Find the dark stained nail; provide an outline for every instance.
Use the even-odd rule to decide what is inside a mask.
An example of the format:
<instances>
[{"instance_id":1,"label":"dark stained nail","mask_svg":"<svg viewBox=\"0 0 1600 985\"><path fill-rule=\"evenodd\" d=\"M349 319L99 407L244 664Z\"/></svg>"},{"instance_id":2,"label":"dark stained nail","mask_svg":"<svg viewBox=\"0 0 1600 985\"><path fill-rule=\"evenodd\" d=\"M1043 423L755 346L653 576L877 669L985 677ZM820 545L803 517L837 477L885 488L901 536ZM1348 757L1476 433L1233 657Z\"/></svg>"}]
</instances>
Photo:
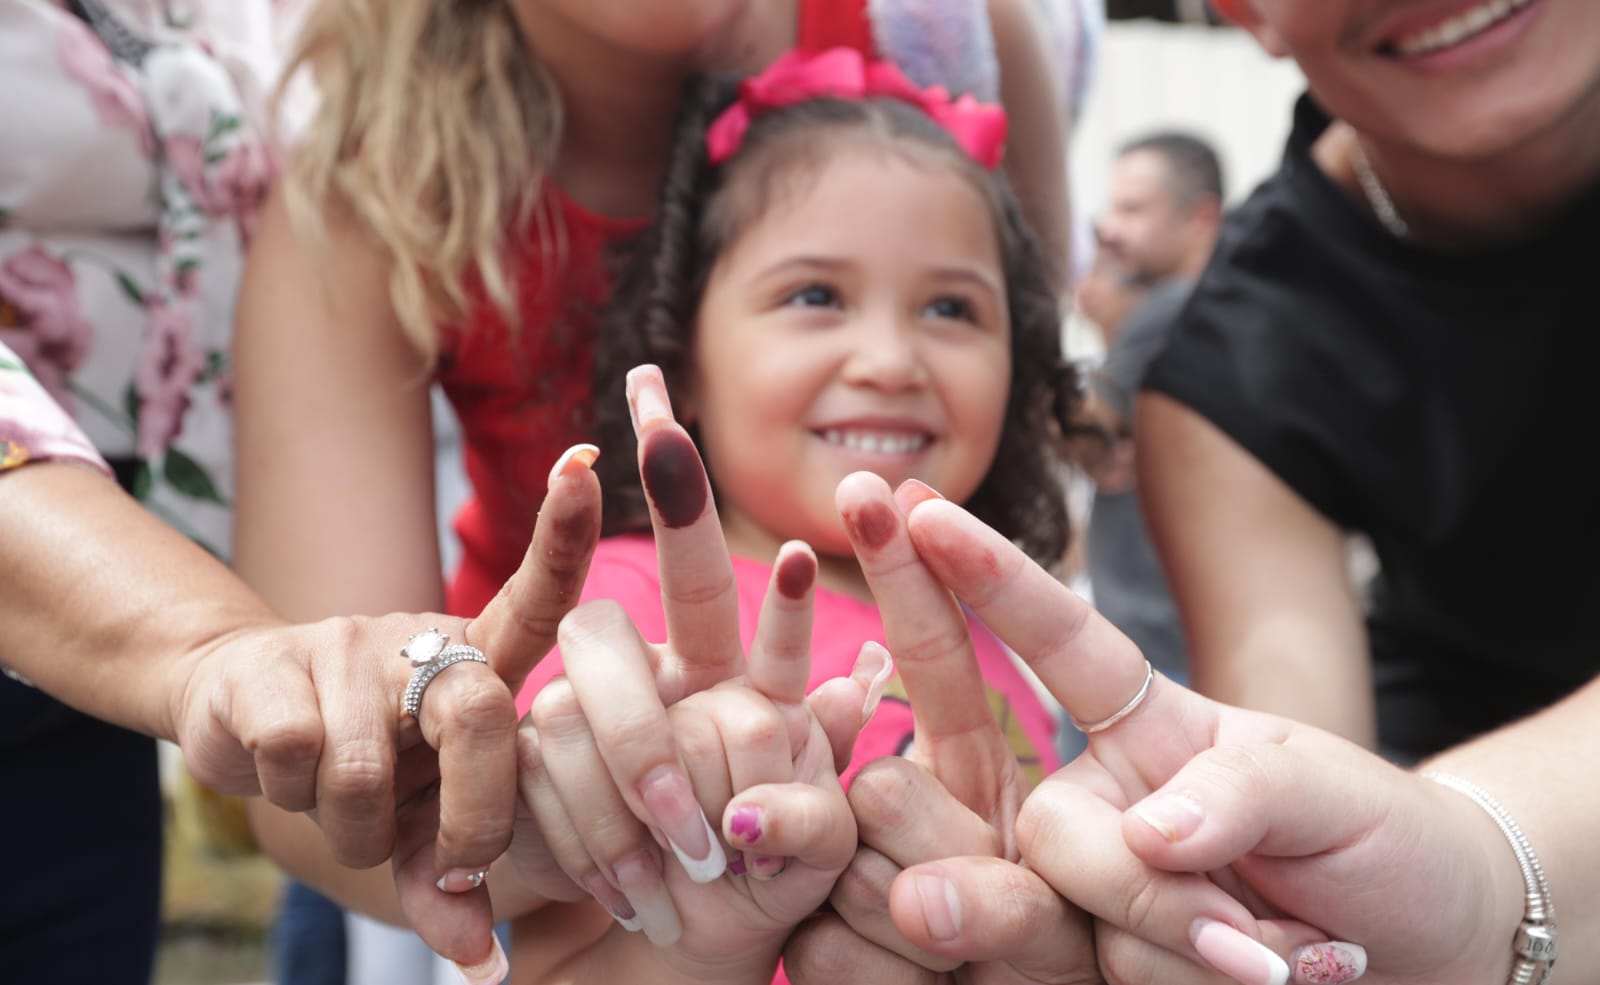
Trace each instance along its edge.
<instances>
[{"instance_id":1,"label":"dark stained nail","mask_svg":"<svg viewBox=\"0 0 1600 985\"><path fill-rule=\"evenodd\" d=\"M878 549L884 547L892 537L896 528L895 518L891 510L881 503L873 502L865 504L855 514L845 516L853 539L872 549Z\"/></svg>"},{"instance_id":2,"label":"dark stained nail","mask_svg":"<svg viewBox=\"0 0 1600 985\"><path fill-rule=\"evenodd\" d=\"M670 528L676 529L692 524L705 512L709 498L703 465L697 450L687 436L679 432L663 430L651 435L644 451L642 474L645 489L663 522Z\"/></svg>"},{"instance_id":3,"label":"dark stained nail","mask_svg":"<svg viewBox=\"0 0 1600 985\"><path fill-rule=\"evenodd\" d=\"M815 559L808 553L793 553L784 558L779 564L776 581L779 592L785 597L792 600L802 600L814 581L817 569Z\"/></svg>"}]
</instances>

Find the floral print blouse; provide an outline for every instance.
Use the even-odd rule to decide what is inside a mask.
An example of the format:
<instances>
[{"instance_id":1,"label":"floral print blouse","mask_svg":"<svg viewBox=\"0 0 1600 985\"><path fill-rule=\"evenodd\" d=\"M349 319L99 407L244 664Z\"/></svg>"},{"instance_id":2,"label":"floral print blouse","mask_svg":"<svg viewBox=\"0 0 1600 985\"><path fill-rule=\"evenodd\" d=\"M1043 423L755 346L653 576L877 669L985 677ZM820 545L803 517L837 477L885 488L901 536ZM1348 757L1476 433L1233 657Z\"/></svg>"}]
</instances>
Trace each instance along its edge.
<instances>
[{"instance_id":1,"label":"floral print blouse","mask_svg":"<svg viewBox=\"0 0 1600 985\"><path fill-rule=\"evenodd\" d=\"M104 471L106 467L83 432L49 395L12 351L0 343L0 474L32 463L50 461L76 461Z\"/></svg>"},{"instance_id":2,"label":"floral print blouse","mask_svg":"<svg viewBox=\"0 0 1600 985\"><path fill-rule=\"evenodd\" d=\"M232 474L228 360L234 301L251 227L275 171L259 126L284 19L283 4L256 0L0 0L0 269L0 340L78 424L105 458L130 463L134 495L169 523L221 557L228 554Z\"/></svg>"}]
</instances>

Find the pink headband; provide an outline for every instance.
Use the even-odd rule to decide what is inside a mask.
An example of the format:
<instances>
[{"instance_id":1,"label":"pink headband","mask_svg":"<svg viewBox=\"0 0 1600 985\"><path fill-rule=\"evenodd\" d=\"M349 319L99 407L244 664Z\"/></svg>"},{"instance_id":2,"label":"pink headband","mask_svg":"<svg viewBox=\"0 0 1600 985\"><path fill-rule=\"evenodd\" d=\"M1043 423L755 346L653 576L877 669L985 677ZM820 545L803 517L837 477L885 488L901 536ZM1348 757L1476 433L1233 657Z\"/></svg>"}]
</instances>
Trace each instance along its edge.
<instances>
[{"instance_id":1,"label":"pink headband","mask_svg":"<svg viewBox=\"0 0 1600 985\"><path fill-rule=\"evenodd\" d=\"M969 94L954 100L942 86L919 89L892 62L867 60L860 52L849 48L834 48L819 52L792 51L775 61L766 70L741 82L736 101L716 118L706 133L706 145L711 163L720 165L740 148L752 120L761 113L818 98L846 99L893 98L918 107L948 133L966 153L986 169L993 170L1001 160L1008 123L1002 107L980 103Z\"/></svg>"}]
</instances>

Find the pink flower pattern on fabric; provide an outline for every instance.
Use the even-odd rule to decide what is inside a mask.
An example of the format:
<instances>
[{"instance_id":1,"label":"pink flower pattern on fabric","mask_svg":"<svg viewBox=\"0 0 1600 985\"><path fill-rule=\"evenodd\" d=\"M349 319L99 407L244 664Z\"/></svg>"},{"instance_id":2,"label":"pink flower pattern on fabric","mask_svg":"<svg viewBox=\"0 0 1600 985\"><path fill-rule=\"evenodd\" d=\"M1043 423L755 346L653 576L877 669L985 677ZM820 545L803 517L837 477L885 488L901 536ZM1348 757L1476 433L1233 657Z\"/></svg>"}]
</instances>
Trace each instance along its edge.
<instances>
[{"instance_id":1,"label":"pink flower pattern on fabric","mask_svg":"<svg viewBox=\"0 0 1600 985\"><path fill-rule=\"evenodd\" d=\"M33 463L54 460L70 460L85 463L104 471L106 466L82 432L7 347L0 345L0 472Z\"/></svg>"},{"instance_id":2,"label":"pink flower pattern on fabric","mask_svg":"<svg viewBox=\"0 0 1600 985\"><path fill-rule=\"evenodd\" d=\"M166 139L164 146L167 159L198 207L209 217L236 217L246 239L250 238L260 209L264 204L275 175L275 167L265 148L256 140L241 141L213 161L213 151L198 136L179 134Z\"/></svg>"},{"instance_id":3,"label":"pink flower pattern on fabric","mask_svg":"<svg viewBox=\"0 0 1600 985\"><path fill-rule=\"evenodd\" d=\"M206 367L206 354L194 344L192 318L185 308L153 300L149 305L149 322L135 377L135 385L138 398L138 454L150 459L165 452L182 431L185 416L192 403L190 391Z\"/></svg>"},{"instance_id":4,"label":"pink flower pattern on fabric","mask_svg":"<svg viewBox=\"0 0 1600 985\"><path fill-rule=\"evenodd\" d=\"M75 274L65 261L36 244L0 259L0 340L10 346L33 371L50 396L69 412L73 403L67 389L67 378L84 361L93 339L93 327L80 312Z\"/></svg>"},{"instance_id":5,"label":"pink flower pattern on fabric","mask_svg":"<svg viewBox=\"0 0 1600 985\"><path fill-rule=\"evenodd\" d=\"M142 152L148 156L154 152L154 141L145 107L145 101L134 82L119 71L108 50L86 25L71 19L62 19L57 35L57 53L66 74L83 85L87 90L96 113L107 126L124 128L137 135Z\"/></svg>"}]
</instances>

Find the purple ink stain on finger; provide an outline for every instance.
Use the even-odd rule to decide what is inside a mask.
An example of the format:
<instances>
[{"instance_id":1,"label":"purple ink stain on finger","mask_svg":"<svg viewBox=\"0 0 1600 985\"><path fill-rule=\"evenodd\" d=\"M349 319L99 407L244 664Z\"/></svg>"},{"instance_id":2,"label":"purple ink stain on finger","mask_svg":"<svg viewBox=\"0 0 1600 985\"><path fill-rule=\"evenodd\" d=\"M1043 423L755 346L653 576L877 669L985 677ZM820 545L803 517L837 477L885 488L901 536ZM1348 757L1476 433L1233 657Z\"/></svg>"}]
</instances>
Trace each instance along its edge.
<instances>
[{"instance_id":1,"label":"purple ink stain on finger","mask_svg":"<svg viewBox=\"0 0 1600 985\"><path fill-rule=\"evenodd\" d=\"M880 502L865 503L857 512L846 516L846 521L853 539L874 550L883 548L891 539L895 530L895 519L891 510Z\"/></svg>"},{"instance_id":2,"label":"purple ink stain on finger","mask_svg":"<svg viewBox=\"0 0 1600 985\"><path fill-rule=\"evenodd\" d=\"M776 582L779 592L786 598L797 601L803 599L813 583L816 573L816 560L808 554L797 553L786 556L778 567Z\"/></svg>"},{"instance_id":3,"label":"purple ink stain on finger","mask_svg":"<svg viewBox=\"0 0 1600 985\"><path fill-rule=\"evenodd\" d=\"M735 809L729 823L730 831L734 838L747 844L752 844L762 837L760 808L752 805L743 805Z\"/></svg>"},{"instance_id":4,"label":"purple ink stain on finger","mask_svg":"<svg viewBox=\"0 0 1600 985\"><path fill-rule=\"evenodd\" d=\"M643 455L642 476L645 488L663 523L669 528L675 529L691 525L704 514L709 499L703 464L697 450L687 436L675 431L658 431L649 437Z\"/></svg>"},{"instance_id":5,"label":"purple ink stain on finger","mask_svg":"<svg viewBox=\"0 0 1600 985\"><path fill-rule=\"evenodd\" d=\"M728 871L734 875L744 875L748 872L746 863L742 854L735 853L728 863Z\"/></svg>"}]
</instances>

